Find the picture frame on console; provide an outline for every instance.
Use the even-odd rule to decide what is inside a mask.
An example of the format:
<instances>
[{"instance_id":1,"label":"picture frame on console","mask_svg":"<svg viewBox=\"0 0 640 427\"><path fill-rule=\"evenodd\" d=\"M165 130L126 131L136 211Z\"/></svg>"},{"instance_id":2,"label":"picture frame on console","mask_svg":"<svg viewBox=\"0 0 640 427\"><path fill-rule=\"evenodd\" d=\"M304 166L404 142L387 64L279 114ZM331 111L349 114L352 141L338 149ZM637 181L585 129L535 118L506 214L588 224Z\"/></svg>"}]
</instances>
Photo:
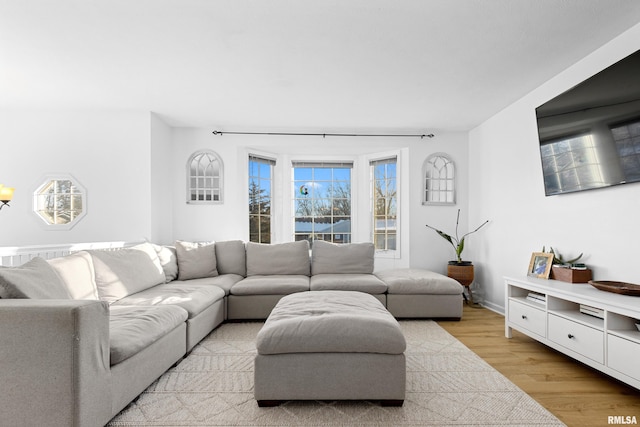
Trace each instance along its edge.
<instances>
[{"instance_id":1,"label":"picture frame on console","mask_svg":"<svg viewBox=\"0 0 640 427\"><path fill-rule=\"evenodd\" d=\"M528 271L528 276L537 278L548 279L550 274L551 269L553 262L553 253L538 252L534 252L531 256Z\"/></svg>"}]
</instances>

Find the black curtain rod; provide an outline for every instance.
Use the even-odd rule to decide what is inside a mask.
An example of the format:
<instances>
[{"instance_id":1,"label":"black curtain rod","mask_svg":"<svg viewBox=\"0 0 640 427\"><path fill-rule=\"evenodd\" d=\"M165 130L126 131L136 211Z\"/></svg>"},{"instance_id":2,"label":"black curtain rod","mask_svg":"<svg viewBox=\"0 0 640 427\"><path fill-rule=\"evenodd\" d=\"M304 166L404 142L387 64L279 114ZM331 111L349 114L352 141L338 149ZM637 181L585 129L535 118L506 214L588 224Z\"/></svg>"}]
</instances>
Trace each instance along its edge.
<instances>
[{"instance_id":1,"label":"black curtain rod","mask_svg":"<svg viewBox=\"0 0 640 427\"><path fill-rule=\"evenodd\" d=\"M214 130L213 135L222 135L226 134L235 135L264 135L287 136L321 136L324 138L328 136L349 137L420 137L421 139L428 138L432 138L436 135L432 133L426 134L357 134L335 133L299 133L277 132L234 132L220 131Z\"/></svg>"}]
</instances>

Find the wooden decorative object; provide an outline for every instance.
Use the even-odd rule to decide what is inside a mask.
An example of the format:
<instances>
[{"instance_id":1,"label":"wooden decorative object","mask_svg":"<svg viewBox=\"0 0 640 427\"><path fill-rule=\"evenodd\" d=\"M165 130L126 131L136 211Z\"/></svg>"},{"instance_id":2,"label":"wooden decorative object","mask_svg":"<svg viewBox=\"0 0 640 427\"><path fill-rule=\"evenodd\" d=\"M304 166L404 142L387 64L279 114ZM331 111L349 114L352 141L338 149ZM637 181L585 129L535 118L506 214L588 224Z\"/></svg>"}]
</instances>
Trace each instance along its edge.
<instances>
[{"instance_id":1,"label":"wooden decorative object","mask_svg":"<svg viewBox=\"0 0 640 427\"><path fill-rule=\"evenodd\" d=\"M585 283L589 282L592 278L592 271L589 269L582 270L578 269L565 268L557 266L552 266L552 273L550 278L571 283Z\"/></svg>"},{"instance_id":2,"label":"wooden decorative object","mask_svg":"<svg viewBox=\"0 0 640 427\"><path fill-rule=\"evenodd\" d=\"M640 285L614 281L594 281L590 280L589 283L590 284L598 289L603 291L616 293L624 295L635 296L640 296ZM638 329L640 330L640 326Z\"/></svg>"}]
</instances>

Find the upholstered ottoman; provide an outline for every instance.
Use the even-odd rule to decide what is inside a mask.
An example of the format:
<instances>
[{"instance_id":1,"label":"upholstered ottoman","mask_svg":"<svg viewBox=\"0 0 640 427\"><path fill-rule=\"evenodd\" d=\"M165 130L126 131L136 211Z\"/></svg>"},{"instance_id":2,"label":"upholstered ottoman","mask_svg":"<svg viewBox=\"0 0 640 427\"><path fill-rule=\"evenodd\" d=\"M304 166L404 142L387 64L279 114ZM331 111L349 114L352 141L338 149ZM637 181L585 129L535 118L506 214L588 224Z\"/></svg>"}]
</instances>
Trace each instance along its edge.
<instances>
[{"instance_id":1,"label":"upholstered ottoman","mask_svg":"<svg viewBox=\"0 0 640 427\"><path fill-rule=\"evenodd\" d=\"M404 269L395 269L378 272L376 276L387 284L387 310L397 318L437 318L458 319L462 318L463 304L463 286L454 279L428 270L408 268Z\"/></svg>"},{"instance_id":2,"label":"upholstered ottoman","mask_svg":"<svg viewBox=\"0 0 640 427\"><path fill-rule=\"evenodd\" d=\"M373 295L352 291L311 291L286 296L281 299L271 313L257 337L256 345L258 354L255 359L255 397L260 406L272 406L288 400L373 400L387 406L402 406L405 397L406 367L404 354L406 343L398 322Z\"/></svg>"}]
</instances>

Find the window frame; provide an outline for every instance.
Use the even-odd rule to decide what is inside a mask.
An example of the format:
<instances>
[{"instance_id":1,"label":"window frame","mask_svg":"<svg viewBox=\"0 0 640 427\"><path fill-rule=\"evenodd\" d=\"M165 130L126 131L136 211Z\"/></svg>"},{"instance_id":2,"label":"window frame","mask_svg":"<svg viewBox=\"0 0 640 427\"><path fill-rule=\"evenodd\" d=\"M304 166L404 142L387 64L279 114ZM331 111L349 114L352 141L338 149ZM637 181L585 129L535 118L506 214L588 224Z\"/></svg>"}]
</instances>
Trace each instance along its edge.
<instances>
[{"instance_id":1,"label":"window frame","mask_svg":"<svg viewBox=\"0 0 640 427\"><path fill-rule=\"evenodd\" d=\"M272 242L276 243L292 241L294 233L293 175L292 162L351 162L353 166L352 173L351 206L351 233L353 242L372 242L371 172L370 161L396 157L397 161L396 175L398 194L396 250L375 253L375 257L380 263L377 268L391 268L399 266L408 266L410 250L409 243L409 218L405 218L405 212L409 212L411 200L409 184L411 177L408 162L409 157L409 147L400 147L387 150L377 150L365 153L340 155L297 153L290 148L279 150L259 150L251 147L244 150L245 155L253 154L277 160L274 170L274 192L272 196ZM243 178L246 193L249 187L248 170L244 169ZM246 218L248 218L248 199L243 208ZM246 239L248 239L248 221L242 220L246 227ZM244 167L248 167L248 163L244 163Z\"/></svg>"},{"instance_id":2,"label":"window frame","mask_svg":"<svg viewBox=\"0 0 640 427\"><path fill-rule=\"evenodd\" d=\"M299 240L298 236L305 234L296 232L296 219L303 217L297 216L296 209L296 201L300 199L297 191L298 185L301 181L296 179L295 172L297 168L330 169L349 169L349 197L348 201L349 205L349 233L336 233L333 228L335 223L330 219L331 231L322 234L331 236L331 240L321 239L326 241L335 242L336 235L349 235L348 241L338 242L336 243L352 243L354 234L354 191L353 187L355 168L355 161L352 159L347 160L343 159L330 159L325 156L320 160L291 160L290 165L290 181L291 195L290 199L291 207L291 218L289 219L292 227L290 236L293 241ZM322 180L318 180L324 182L331 182L333 186L337 182L346 182L343 180L335 180L333 173L330 181ZM334 201L336 197L326 198L315 198L311 197L312 202L320 200L329 200ZM311 240L311 245L315 238L311 237L318 232L314 228L309 233ZM346 215L338 215L335 217L346 217ZM335 218L331 213L328 218ZM310 215L311 218L316 218L316 215ZM326 215L318 217L328 217Z\"/></svg>"},{"instance_id":3,"label":"window frame","mask_svg":"<svg viewBox=\"0 0 640 427\"><path fill-rule=\"evenodd\" d=\"M224 200L224 166L221 158L215 151L207 149L202 149L191 154L186 164L186 203L192 205L222 204ZM191 167L196 158L205 156L210 156L214 158L209 160L209 165L205 168L205 174L203 175L196 174L194 177L191 172L192 168ZM201 188L197 184L193 188L191 182L195 177L197 183L197 180L202 178L206 180L209 179L213 180L218 179L218 186L214 188L213 184L209 187L205 186ZM212 191L212 200L192 200L192 191ZM218 176L212 175L209 177L206 172L206 170L217 160L219 173ZM217 200L213 199L217 188L219 199Z\"/></svg>"},{"instance_id":4,"label":"window frame","mask_svg":"<svg viewBox=\"0 0 640 427\"><path fill-rule=\"evenodd\" d=\"M87 214L88 206L87 200L88 200L86 188L72 175L68 173L61 173L59 174L50 174L44 175L38 182L40 183L33 191L32 211L45 230L69 230L76 226ZM69 222L62 224L50 223L45 217L39 213L42 209L40 207L40 199L43 195L42 191L54 181L70 181L77 192L69 194L81 197L82 211L73 217ZM54 197L59 194L66 194L68 193L53 193ZM54 208L54 216L56 211Z\"/></svg>"},{"instance_id":5,"label":"window frame","mask_svg":"<svg viewBox=\"0 0 640 427\"><path fill-rule=\"evenodd\" d=\"M248 214L249 224L249 236L248 241L259 243L270 243L274 241L274 191L275 187L274 183L275 179L275 169L277 162L277 160L268 156L257 154L250 152L247 156L247 167L248 171L247 175L248 181L247 189L250 197L251 185L251 162L253 158L269 164L270 168L270 177L269 179L270 183L269 202L270 206L269 219L270 228L269 233L269 242L265 242L261 240L262 233L258 231L259 241L251 240L252 233L251 232L251 218L256 214L252 214L250 207L251 205L251 199L249 196L249 210ZM259 212L258 215L258 220L262 216ZM258 179L261 180L260 175L258 175Z\"/></svg>"},{"instance_id":6,"label":"window frame","mask_svg":"<svg viewBox=\"0 0 640 427\"><path fill-rule=\"evenodd\" d=\"M376 193L375 188L377 179L375 173L375 168L377 164L393 162L395 165L395 207L396 211L395 218L395 248L391 249L386 246L382 248L375 247L376 256L385 255L396 257L400 252L401 242L400 213L401 209L400 164L399 155L395 153L387 155L368 159L369 175L370 214L370 240L376 245L376 221L378 216L376 210ZM385 180L389 180L388 175L385 175Z\"/></svg>"}]
</instances>

